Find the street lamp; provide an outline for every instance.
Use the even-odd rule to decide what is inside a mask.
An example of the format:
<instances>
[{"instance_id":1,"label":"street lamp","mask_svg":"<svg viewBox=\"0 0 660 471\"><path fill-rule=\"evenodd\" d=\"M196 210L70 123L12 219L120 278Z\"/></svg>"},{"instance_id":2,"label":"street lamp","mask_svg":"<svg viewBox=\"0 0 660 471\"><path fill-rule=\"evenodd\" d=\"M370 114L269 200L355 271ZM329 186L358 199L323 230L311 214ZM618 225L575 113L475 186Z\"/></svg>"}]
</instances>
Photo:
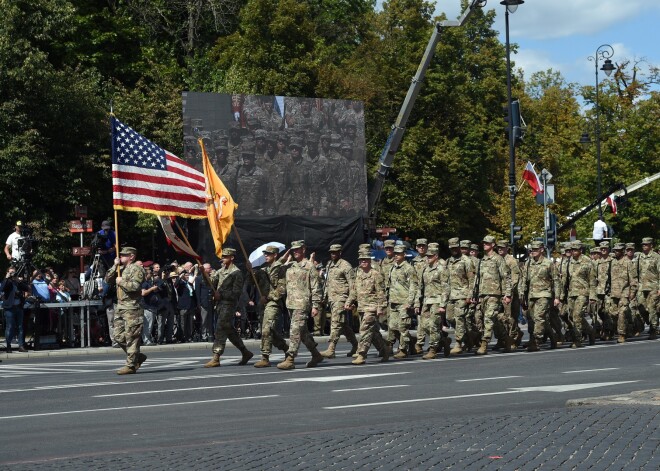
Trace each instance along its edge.
<instances>
[{"instance_id":1,"label":"street lamp","mask_svg":"<svg viewBox=\"0 0 660 471\"><path fill-rule=\"evenodd\" d=\"M599 58L605 61L600 69L609 77L615 68L610 59L614 52L613 48L608 44L604 44L598 47L594 56L589 56L588 60L595 62L596 88L596 98L595 102L596 114L596 124L595 128L597 164L597 189L599 202L598 206L599 212L599 218L602 219L603 215L601 201L602 203L601 172L601 147L599 119L600 112L599 105L599 82L598 78L599 64ZM583 134L580 140L581 143L588 143L590 140L588 135Z\"/></svg>"},{"instance_id":2,"label":"street lamp","mask_svg":"<svg viewBox=\"0 0 660 471\"><path fill-rule=\"evenodd\" d=\"M515 144L514 127L511 121L513 116L512 95L510 53L509 24L509 13L513 13L517 10L518 6L524 3L524 0L504 0L499 3L506 7L505 16L506 50L507 82L507 93L509 124L509 189L511 209L510 242L514 256L516 251L515 249L514 228L516 228L516 196L517 192L515 168Z\"/></svg>"}]
</instances>

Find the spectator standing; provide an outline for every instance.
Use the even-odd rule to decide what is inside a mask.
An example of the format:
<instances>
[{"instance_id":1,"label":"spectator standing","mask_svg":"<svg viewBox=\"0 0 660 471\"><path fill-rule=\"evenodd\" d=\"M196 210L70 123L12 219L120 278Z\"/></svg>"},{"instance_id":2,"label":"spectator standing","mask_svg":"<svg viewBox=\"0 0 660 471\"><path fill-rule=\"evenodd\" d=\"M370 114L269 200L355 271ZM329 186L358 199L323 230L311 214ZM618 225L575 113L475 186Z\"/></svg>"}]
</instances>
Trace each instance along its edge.
<instances>
[{"instance_id":1,"label":"spectator standing","mask_svg":"<svg viewBox=\"0 0 660 471\"><path fill-rule=\"evenodd\" d=\"M80 299L81 290L80 277L78 271L74 268L70 268L67 272L63 280L66 286L71 299L72 300L76 300Z\"/></svg>"},{"instance_id":2,"label":"spectator standing","mask_svg":"<svg viewBox=\"0 0 660 471\"><path fill-rule=\"evenodd\" d=\"M601 216L594 224L593 231L593 237L594 243L597 247L604 239L608 238L608 229L607 224L603 220Z\"/></svg>"},{"instance_id":3,"label":"spectator standing","mask_svg":"<svg viewBox=\"0 0 660 471\"><path fill-rule=\"evenodd\" d=\"M182 272L176 280L177 299L178 317L179 321L178 326L178 340L183 343L192 341L192 330L193 318L196 306L196 301L194 287L195 273L188 271L192 265L185 264Z\"/></svg>"},{"instance_id":4,"label":"spectator standing","mask_svg":"<svg viewBox=\"0 0 660 471\"><path fill-rule=\"evenodd\" d=\"M213 290L206 281L201 273L197 275L194 285L196 301L199 308L201 319L200 335L202 341L207 342L212 338L212 331L211 327L213 318ZM209 278L212 276L212 269L210 264L205 263L202 268Z\"/></svg>"},{"instance_id":5,"label":"spectator standing","mask_svg":"<svg viewBox=\"0 0 660 471\"><path fill-rule=\"evenodd\" d=\"M8 260L22 260L22 254L19 248L18 241L21 237L22 221L17 221L14 228L14 232L9 235L7 239L4 251L6 256Z\"/></svg>"},{"instance_id":6,"label":"spectator standing","mask_svg":"<svg viewBox=\"0 0 660 471\"><path fill-rule=\"evenodd\" d=\"M141 285L142 302L144 313L142 336L142 343L146 346L153 345L152 331L154 323L160 304L159 287L154 280L152 270L148 267L145 271L145 280Z\"/></svg>"},{"instance_id":7,"label":"spectator standing","mask_svg":"<svg viewBox=\"0 0 660 471\"><path fill-rule=\"evenodd\" d=\"M2 298L2 303L5 320L5 329L6 353L12 353L11 341L15 335L17 335L19 352L27 352L25 346L23 324L23 314L24 292L29 290L28 284L24 282L22 278L17 278L15 268L10 267L1 286Z\"/></svg>"}]
</instances>

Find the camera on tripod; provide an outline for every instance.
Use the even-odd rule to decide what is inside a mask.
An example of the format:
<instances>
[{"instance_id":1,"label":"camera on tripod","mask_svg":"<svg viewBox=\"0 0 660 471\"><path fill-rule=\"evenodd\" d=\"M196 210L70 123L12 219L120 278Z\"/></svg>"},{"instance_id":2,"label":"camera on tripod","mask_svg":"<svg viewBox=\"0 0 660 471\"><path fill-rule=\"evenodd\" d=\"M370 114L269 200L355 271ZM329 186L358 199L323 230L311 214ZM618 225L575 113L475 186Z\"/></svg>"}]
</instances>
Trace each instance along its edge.
<instances>
[{"instance_id":1,"label":"camera on tripod","mask_svg":"<svg viewBox=\"0 0 660 471\"><path fill-rule=\"evenodd\" d=\"M20 230L20 238L17 239L18 253L16 259L20 262L24 261L31 260L35 254L37 249L37 241L33 234L32 228L26 226L22 226Z\"/></svg>"}]
</instances>

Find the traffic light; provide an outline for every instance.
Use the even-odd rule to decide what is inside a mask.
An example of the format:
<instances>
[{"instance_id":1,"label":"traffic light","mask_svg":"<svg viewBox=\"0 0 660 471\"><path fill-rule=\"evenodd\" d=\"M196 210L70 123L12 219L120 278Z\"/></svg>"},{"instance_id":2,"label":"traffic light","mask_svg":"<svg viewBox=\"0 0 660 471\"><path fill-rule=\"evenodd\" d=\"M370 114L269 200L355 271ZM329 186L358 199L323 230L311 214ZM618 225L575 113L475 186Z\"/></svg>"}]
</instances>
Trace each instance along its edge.
<instances>
[{"instance_id":1,"label":"traffic light","mask_svg":"<svg viewBox=\"0 0 660 471\"><path fill-rule=\"evenodd\" d=\"M548 226L545 231L545 244L547 248L551 249L555 246L556 242L556 215L549 212L549 222Z\"/></svg>"},{"instance_id":2,"label":"traffic light","mask_svg":"<svg viewBox=\"0 0 660 471\"><path fill-rule=\"evenodd\" d=\"M515 225L512 222L511 227L511 242L510 240L511 245L515 245L516 242L522 239L522 233L521 235L522 227L523 226Z\"/></svg>"},{"instance_id":3,"label":"traffic light","mask_svg":"<svg viewBox=\"0 0 660 471\"><path fill-rule=\"evenodd\" d=\"M515 143L519 143L522 141L524 129L522 123L523 123L520 108L520 102L517 100L513 100L511 103L511 109L513 118L511 119L509 115L509 107L503 107L505 125L506 123L505 130L509 137L509 126L513 123L513 137Z\"/></svg>"}]
</instances>

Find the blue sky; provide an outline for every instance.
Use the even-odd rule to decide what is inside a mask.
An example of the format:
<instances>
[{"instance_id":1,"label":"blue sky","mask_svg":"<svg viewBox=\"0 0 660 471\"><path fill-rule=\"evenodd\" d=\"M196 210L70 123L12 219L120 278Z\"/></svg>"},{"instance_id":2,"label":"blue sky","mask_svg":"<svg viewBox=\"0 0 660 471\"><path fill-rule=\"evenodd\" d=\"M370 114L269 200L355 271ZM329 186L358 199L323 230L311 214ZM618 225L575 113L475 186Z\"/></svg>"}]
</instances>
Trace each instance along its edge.
<instances>
[{"instance_id":1,"label":"blue sky","mask_svg":"<svg viewBox=\"0 0 660 471\"><path fill-rule=\"evenodd\" d=\"M650 65L660 66L660 49L656 34L660 26L660 0L526 0L515 13L510 15L510 40L519 46L518 53L511 56L516 68L522 68L527 78L534 72L550 69L560 71L567 81L585 85L595 85L595 63L588 60L601 44L609 44L614 48L613 62L646 60L638 65L643 71ZM440 0L436 2L436 15L445 12L449 20L457 18L461 12L460 0ZM496 9L497 17L494 28L500 32L500 39L504 44L504 6L500 5L498 0L488 0L485 9ZM599 71L599 80L604 79L604 74Z\"/></svg>"}]
</instances>

